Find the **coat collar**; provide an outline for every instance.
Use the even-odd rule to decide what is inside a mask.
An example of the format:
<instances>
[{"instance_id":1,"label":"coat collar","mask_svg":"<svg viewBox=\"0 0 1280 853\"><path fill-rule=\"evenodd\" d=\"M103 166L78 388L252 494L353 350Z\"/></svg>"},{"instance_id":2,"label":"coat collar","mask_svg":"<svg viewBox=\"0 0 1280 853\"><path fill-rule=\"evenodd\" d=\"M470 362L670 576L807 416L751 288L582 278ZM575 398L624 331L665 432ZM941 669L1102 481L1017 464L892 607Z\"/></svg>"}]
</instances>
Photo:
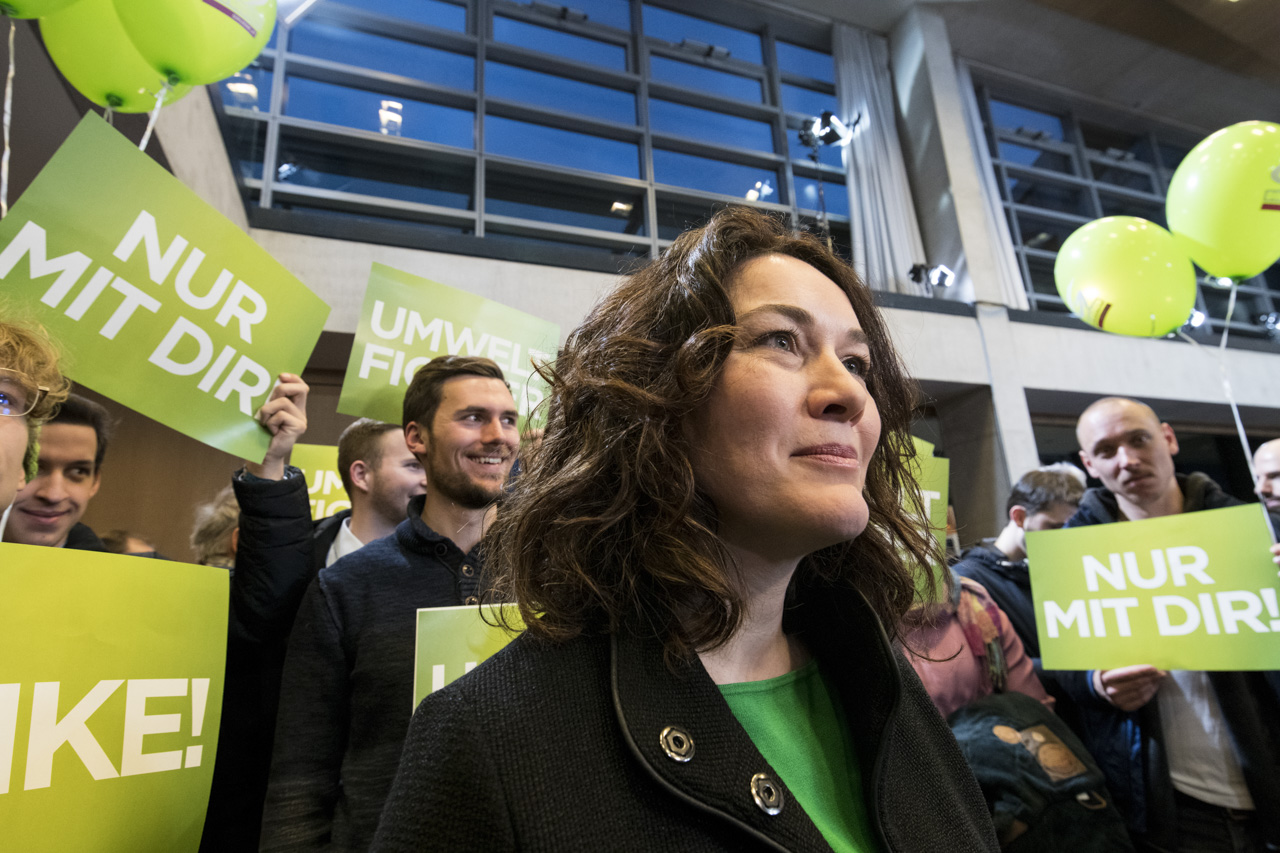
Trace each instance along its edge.
<instances>
[{"instance_id":1,"label":"coat collar","mask_svg":"<svg viewBox=\"0 0 1280 853\"><path fill-rule=\"evenodd\" d=\"M611 638L611 687L615 713L630 750L659 784L687 803L731 822L773 850L830 850L828 845L777 773L768 764L734 716L716 685L696 658L673 669L666 667L660 640L621 633ZM821 585L798 591L797 604L788 613L788 628L800 634L834 687L853 734L865 790L878 794L867 810L879 831L884 808L874 782L900 692L898 669L882 627L861 595L851 588ZM751 780L759 773L767 774L783 792L782 812L769 816L754 800ZM670 758L661 736L670 726L692 740L693 754L686 762Z\"/></svg>"}]
</instances>

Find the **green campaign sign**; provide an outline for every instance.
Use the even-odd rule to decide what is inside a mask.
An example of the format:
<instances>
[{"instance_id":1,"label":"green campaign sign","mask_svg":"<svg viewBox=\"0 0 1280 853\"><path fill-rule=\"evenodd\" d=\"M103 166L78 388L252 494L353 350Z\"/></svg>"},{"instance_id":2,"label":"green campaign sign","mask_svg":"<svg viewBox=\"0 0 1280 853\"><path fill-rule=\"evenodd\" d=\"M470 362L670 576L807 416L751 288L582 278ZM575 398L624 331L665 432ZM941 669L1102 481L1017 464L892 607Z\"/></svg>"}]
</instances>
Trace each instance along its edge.
<instances>
[{"instance_id":1,"label":"green campaign sign","mask_svg":"<svg viewBox=\"0 0 1280 853\"><path fill-rule=\"evenodd\" d=\"M941 552L945 553L949 486L949 459L934 457L934 444L912 436L917 455L911 466L911 472L919 489L927 518L926 522L937 543ZM924 597L922 576L916 590L919 596ZM932 566L934 574L941 572L942 566ZM940 582L936 588L940 592L945 588Z\"/></svg>"},{"instance_id":2,"label":"green campaign sign","mask_svg":"<svg viewBox=\"0 0 1280 853\"><path fill-rule=\"evenodd\" d=\"M517 635L500 624L493 605L420 608L417 613L413 710L428 695L470 671L508 644ZM516 604L501 605L513 627L523 625Z\"/></svg>"},{"instance_id":3,"label":"green campaign sign","mask_svg":"<svg viewBox=\"0 0 1280 853\"><path fill-rule=\"evenodd\" d=\"M229 575L224 569L56 548L0 544L0 797L0 848L17 851L99 851L103 853L179 853L198 849L213 772L222 699L228 610Z\"/></svg>"},{"instance_id":4,"label":"green campaign sign","mask_svg":"<svg viewBox=\"0 0 1280 853\"><path fill-rule=\"evenodd\" d=\"M502 369L518 405L521 430L527 426L529 416L547 395L548 387L533 370L533 365L552 361L559 342L559 326L504 305L446 285L374 263L338 405L338 412L399 424L402 420L402 403L405 390L418 368L438 355L482 356L494 360ZM541 425L546 414L536 414L535 425Z\"/></svg>"},{"instance_id":5,"label":"green campaign sign","mask_svg":"<svg viewBox=\"0 0 1280 853\"><path fill-rule=\"evenodd\" d=\"M1145 520L1027 533L1027 550L1043 665L1047 669L1108 669L1143 663L1166 669L1213 670L1280 670L1280 629L1279 580L1269 552L1271 541L1257 504Z\"/></svg>"},{"instance_id":6,"label":"green campaign sign","mask_svg":"<svg viewBox=\"0 0 1280 853\"><path fill-rule=\"evenodd\" d=\"M328 314L328 307L240 230L93 113L86 115L0 225L0 289L8 306L41 321L68 352L67 372L74 380L204 443L245 458L261 459L270 437L253 418L281 372L302 373Z\"/></svg>"},{"instance_id":7,"label":"green campaign sign","mask_svg":"<svg viewBox=\"0 0 1280 853\"><path fill-rule=\"evenodd\" d=\"M337 460L338 448L334 446L299 444L292 450L291 463L302 471L307 480L312 519L317 521L352 507L342 482Z\"/></svg>"}]
</instances>

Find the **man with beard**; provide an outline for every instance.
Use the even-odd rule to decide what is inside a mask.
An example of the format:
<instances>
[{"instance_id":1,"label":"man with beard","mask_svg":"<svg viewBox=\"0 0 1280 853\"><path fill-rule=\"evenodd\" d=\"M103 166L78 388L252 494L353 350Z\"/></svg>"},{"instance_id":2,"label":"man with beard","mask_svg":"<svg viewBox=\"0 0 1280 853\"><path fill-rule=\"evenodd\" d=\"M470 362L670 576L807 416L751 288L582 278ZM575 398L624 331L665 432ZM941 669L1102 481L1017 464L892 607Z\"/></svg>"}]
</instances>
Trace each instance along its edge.
<instances>
[{"instance_id":1,"label":"man with beard","mask_svg":"<svg viewBox=\"0 0 1280 853\"><path fill-rule=\"evenodd\" d=\"M489 359L449 356L434 359L416 373L404 397L403 414L405 442L427 472L427 491L410 502L408 516L390 537L371 543L321 571L308 590L295 621L286 660L261 841L262 851L314 849L367 850L397 766L412 710L416 610L422 607L476 605L483 590L479 544L513 463L519 442L516 405L498 366Z\"/></svg>"}]
</instances>

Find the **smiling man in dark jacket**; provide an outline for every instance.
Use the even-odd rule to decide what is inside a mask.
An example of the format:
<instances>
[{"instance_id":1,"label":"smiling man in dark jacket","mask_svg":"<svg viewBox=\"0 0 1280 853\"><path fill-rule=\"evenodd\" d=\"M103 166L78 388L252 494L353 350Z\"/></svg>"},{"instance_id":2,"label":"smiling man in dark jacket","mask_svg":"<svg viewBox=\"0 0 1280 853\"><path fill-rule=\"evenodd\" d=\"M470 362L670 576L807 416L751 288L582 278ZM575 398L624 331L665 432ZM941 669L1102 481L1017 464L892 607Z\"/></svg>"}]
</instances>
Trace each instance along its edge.
<instances>
[{"instance_id":1,"label":"smiling man in dark jacket","mask_svg":"<svg viewBox=\"0 0 1280 853\"><path fill-rule=\"evenodd\" d=\"M1280 847L1280 701L1273 673L1161 671L1147 664L1111 670L1059 674L1084 714L1084 740L1106 775L1108 786L1127 819L1140 851L1264 851ZM1173 430L1143 403L1123 398L1103 398L1086 409L1077 423L1080 456L1088 472L1102 481L1104 488L1089 490L1067 527L1145 519L1241 504L1203 474L1175 475L1173 459L1179 448Z\"/></svg>"}]
</instances>

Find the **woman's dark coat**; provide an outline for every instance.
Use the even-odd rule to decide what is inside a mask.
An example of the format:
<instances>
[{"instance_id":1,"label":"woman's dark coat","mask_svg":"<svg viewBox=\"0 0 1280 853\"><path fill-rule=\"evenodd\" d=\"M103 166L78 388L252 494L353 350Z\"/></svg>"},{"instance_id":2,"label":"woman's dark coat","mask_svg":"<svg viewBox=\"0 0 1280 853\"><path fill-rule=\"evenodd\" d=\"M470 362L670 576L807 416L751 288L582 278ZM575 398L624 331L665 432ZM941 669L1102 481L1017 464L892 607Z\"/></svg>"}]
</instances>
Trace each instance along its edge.
<instances>
[{"instance_id":1,"label":"woman's dark coat","mask_svg":"<svg viewBox=\"0 0 1280 853\"><path fill-rule=\"evenodd\" d=\"M737 851L750 850L827 851L828 845L741 727L698 661L669 670L659 641L618 634L586 636L558 645L524 635L473 672L425 699L414 715L399 771L373 846L374 851ZM949 731L903 656L892 648L866 601L853 589L825 587L802 592L786 620L829 674L854 735L869 813L884 850L900 853L961 853L998 850L984 800ZM753 777L764 773L783 790L781 812L767 815L753 796ZM684 762L669 756L670 727L693 743Z\"/></svg>"}]
</instances>

